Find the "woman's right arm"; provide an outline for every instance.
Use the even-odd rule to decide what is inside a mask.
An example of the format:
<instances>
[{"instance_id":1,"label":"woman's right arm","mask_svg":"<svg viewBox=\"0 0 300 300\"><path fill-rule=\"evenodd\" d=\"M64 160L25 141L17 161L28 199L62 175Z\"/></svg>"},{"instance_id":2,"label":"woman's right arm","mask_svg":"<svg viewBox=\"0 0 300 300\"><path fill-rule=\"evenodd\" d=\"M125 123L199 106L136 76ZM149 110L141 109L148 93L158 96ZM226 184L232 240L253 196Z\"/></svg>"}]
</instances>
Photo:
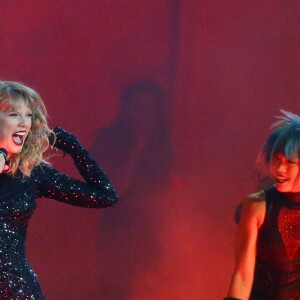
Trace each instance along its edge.
<instances>
[{"instance_id":1,"label":"woman's right arm","mask_svg":"<svg viewBox=\"0 0 300 300\"><path fill-rule=\"evenodd\" d=\"M235 244L235 267L227 297L231 297L245 300L249 298L253 282L256 254L256 245L259 227L262 225L264 218L266 206L265 201L258 199L247 199L243 204L241 219L238 228Z\"/></svg>"}]
</instances>

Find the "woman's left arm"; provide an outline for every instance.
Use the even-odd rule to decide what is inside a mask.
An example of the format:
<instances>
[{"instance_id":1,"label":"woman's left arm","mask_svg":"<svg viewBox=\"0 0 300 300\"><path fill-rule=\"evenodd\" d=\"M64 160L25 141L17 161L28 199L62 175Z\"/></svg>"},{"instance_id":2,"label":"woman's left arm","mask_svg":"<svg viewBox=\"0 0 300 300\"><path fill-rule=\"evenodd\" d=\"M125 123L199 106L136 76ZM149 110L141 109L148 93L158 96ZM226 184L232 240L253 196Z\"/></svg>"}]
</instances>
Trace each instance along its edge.
<instances>
[{"instance_id":1,"label":"woman's left arm","mask_svg":"<svg viewBox=\"0 0 300 300\"><path fill-rule=\"evenodd\" d=\"M50 166L43 164L34 168L32 175L33 179L34 179L38 197L43 197L52 198L62 202L77 206L95 208L103 208L111 206L117 201L118 197L115 191L107 177L95 160L85 148L80 143L76 137L72 134L57 126L54 130L56 135L56 139L53 146L63 151L71 156L79 172L85 181L81 181L61 173Z\"/></svg>"}]
</instances>

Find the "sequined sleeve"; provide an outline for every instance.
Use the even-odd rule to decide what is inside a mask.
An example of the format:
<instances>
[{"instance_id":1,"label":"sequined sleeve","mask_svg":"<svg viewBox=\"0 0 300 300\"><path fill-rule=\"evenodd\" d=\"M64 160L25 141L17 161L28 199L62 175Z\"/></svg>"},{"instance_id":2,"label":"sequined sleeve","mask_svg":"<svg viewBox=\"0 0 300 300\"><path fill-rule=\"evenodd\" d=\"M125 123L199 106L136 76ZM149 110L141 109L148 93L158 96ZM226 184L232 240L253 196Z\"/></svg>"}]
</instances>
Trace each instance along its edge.
<instances>
[{"instance_id":1,"label":"sequined sleeve","mask_svg":"<svg viewBox=\"0 0 300 300\"><path fill-rule=\"evenodd\" d=\"M38 197L44 197L51 198L76 206L94 208L103 208L111 206L116 202L118 197L114 189L103 171L89 153L80 143L75 136L67 132L61 128L55 128L56 138L57 136L54 146L68 154L73 158L75 165L85 182L75 179L60 172L50 166L44 164L34 168L32 176L35 182Z\"/></svg>"}]
</instances>

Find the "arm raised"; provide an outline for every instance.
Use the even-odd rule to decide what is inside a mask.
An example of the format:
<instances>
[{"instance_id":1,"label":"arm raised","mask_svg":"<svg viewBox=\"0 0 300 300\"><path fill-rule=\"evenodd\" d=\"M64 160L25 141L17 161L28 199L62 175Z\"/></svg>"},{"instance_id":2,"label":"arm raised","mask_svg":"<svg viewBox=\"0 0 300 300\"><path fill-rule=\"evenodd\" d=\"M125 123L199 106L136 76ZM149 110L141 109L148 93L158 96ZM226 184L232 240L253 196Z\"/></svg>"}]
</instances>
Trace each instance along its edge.
<instances>
[{"instance_id":1,"label":"arm raised","mask_svg":"<svg viewBox=\"0 0 300 300\"><path fill-rule=\"evenodd\" d=\"M73 134L67 132L63 129L59 127L54 129L56 136L54 146L68 154L73 158L74 163L84 180L83 182L61 173L50 166L46 165L36 166L32 173L33 180L34 179L38 197L43 197L52 198L62 202L77 206L95 208L103 208L108 207L116 203L118 197L115 191L106 175L88 151L84 148Z\"/></svg>"}]
</instances>

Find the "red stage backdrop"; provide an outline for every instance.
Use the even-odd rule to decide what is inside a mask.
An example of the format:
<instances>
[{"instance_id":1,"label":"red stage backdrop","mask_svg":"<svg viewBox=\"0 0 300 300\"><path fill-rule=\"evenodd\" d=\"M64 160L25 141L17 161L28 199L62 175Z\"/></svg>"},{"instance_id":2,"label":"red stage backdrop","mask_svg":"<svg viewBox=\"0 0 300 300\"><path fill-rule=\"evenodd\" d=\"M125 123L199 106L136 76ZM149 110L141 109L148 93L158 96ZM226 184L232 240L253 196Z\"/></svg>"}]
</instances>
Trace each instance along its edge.
<instances>
[{"instance_id":1,"label":"red stage backdrop","mask_svg":"<svg viewBox=\"0 0 300 300\"><path fill-rule=\"evenodd\" d=\"M38 274L47 299L56 300L74 299L137 300L141 299L178 300L220 299L226 292L233 266L234 209L244 196L254 190L257 184L253 178L256 155L268 133L268 127L282 108L300 114L299 93L300 5L298 1L190 1L170 0L136 1L132 0L100 1L21 1L11 0L1 4L1 34L0 79L20 81L31 86L40 92L49 110L51 127L59 125L76 134L108 173L120 195L119 203L115 207L99 211L72 207L47 199L39 199L37 211L30 224L27 246L30 263ZM80 177L67 157L54 159L54 166L75 177Z\"/></svg>"}]
</instances>

